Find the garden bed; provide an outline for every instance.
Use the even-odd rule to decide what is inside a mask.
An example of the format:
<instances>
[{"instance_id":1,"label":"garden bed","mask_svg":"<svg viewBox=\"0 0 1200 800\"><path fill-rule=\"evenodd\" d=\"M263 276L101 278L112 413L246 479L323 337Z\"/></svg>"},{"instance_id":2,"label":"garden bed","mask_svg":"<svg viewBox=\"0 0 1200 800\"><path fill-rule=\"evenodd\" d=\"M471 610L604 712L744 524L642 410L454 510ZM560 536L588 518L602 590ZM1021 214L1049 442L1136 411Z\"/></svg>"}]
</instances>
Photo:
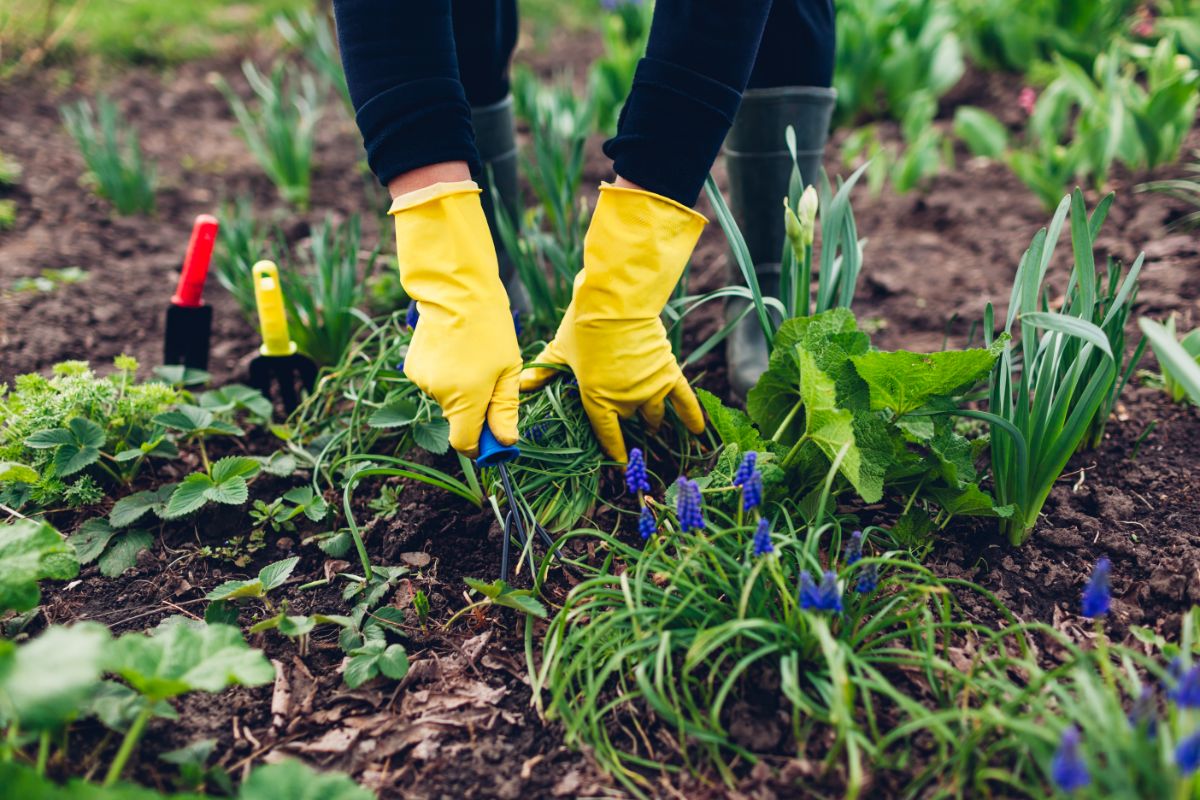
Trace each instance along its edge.
<instances>
[{"instance_id":1,"label":"garden bed","mask_svg":"<svg viewBox=\"0 0 1200 800\"><path fill-rule=\"evenodd\" d=\"M217 738L217 761L236 773L272 753L294 753L320 766L344 770L386 798L624 796L531 707L521 618L507 610L461 619L448 631L439 626L465 605L463 577L493 578L499 567L500 531L492 516L431 488L407 485L395 516L369 530L366 543L379 563L412 566L398 592L425 591L431 599L430 626L409 636L410 674L398 684L349 690L341 684L336 637L316 634L304 659L291 641L269 634L253 640L277 665L276 685L184 699L179 723L155 723L129 775L149 786L167 786L157 755L199 738ZM76 183L83 165L60 123L57 105L71 96L48 77L0 85L0 107L22 111L0 117L0 148L23 164L16 228L0 233L0 290L44 269L80 266L88 279L47 292L0 295L0 383L72 358L102 366L124 352L151 366L160 360L163 315L192 217L247 192L266 208L277 205L275 190L249 157L209 73L236 74L233 60L185 64L166 77L138 70L94 87L119 99L164 173L155 216L119 217ZM1162 392L1130 385L1099 449L1075 456L1054 491L1036 535L1019 550L996 538L991 521L956 521L939 536L925 563L940 576L967 578L991 590L1020 620L1047 622L1082 641L1091 635L1075 615L1082 584L1099 555L1113 562L1115 640L1136 624L1174 635L1182 613L1200 601L1200 421L1193 406L1171 404ZM936 178L924 193L855 198L860 234L867 239L867 265L855 310L861 320L880 320L876 345L936 351L945 339L962 346L988 300L1002 311L1021 251L1049 214L1003 166L971 160L960 151L961 169ZM121 578L106 579L87 566L78 582L46 591L45 622L102 621L117 632L143 629L172 614L201 615L204 592L288 555L302 558L283 594L297 612L341 613L338 591L296 589L351 567L299 542L321 528L308 522L297 532L271 536L245 568L188 556L189 548L251 527L243 509L203 513L192 522L164 526L160 543ZM1098 248L1126 262L1147 251L1137 310L1156 319L1178 311L1183 330L1200 323L1200 239L1166 229L1184 208L1161 194L1134 195L1134 186L1149 176L1117 173L1111 186L1119 193ZM319 131L311 213L289 216L285 236L300 241L324 214L364 214L367 245L379 239L382 206L368 207L353 124L333 108ZM213 286L207 294L216 311L212 372L216 385L241 379L257 338L228 294ZM978 74L966 79L950 100L1011 115L1017 89L999 76ZM714 223L694 257L693 288L720 286L727 269L726 244ZM728 397L722 360L714 354L699 364L699 384ZM721 788L663 784L660 796L725 796ZM786 790L755 770L742 777L746 794ZM701 339L717 327L716 311L691 318L688 339ZM594 142L584 180L589 191L606 174ZM555 603L571 585L571 577L553 569L545 593ZM990 608L968 592L959 599L982 622L999 622ZM860 510L863 523L887 524L899 509L881 506ZM803 775L810 766L780 755L781 775ZM98 728L73 751L81 757L101 741ZM270 497L272 487L265 481L254 486L255 496ZM378 486L372 483L355 495L361 504ZM604 486L610 497L620 490L614 475ZM1200 131L1192 130L1188 144L1200 147Z\"/></svg>"}]
</instances>

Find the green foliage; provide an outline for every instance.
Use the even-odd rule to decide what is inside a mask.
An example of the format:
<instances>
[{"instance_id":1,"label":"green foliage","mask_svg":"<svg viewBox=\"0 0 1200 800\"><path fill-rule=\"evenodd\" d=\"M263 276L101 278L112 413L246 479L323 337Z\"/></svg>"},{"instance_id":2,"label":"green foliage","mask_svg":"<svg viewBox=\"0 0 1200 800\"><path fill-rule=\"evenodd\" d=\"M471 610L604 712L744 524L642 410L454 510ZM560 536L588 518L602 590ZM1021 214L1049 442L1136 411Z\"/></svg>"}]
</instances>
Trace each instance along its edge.
<instances>
[{"instance_id":1,"label":"green foliage","mask_svg":"<svg viewBox=\"0 0 1200 800\"><path fill-rule=\"evenodd\" d=\"M361 646L348 651L349 658L345 665L344 678L346 685L353 690L379 675L395 680L403 679L408 672L409 664L404 646L397 644L388 644L383 629L379 626L368 626L364 631L364 641Z\"/></svg>"},{"instance_id":2,"label":"green foliage","mask_svg":"<svg viewBox=\"0 0 1200 800\"><path fill-rule=\"evenodd\" d=\"M172 519L188 515L198 510L210 502L232 505L241 505L248 500L248 484L261 470L261 463L257 459L241 456L229 456L214 462L207 472L192 473L176 486L163 513L164 519Z\"/></svg>"},{"instance_id":3,"label":"green foliage","mask_svg":"<svg viewBox=\"0 0 1200 800\"><path fill-rule=\"evenodd\" d=\"M310 485L293 488L269 504L261 500L256 500L250 513L252 521L259 527L268 527L277 532L285 531L292 532L296 530L295 518L303 515L313 522L320 522L328 512L328 505L321 496L315 493Z\"/></svg>"},{"instance_id":4,"label":"green foliage","mask_svg":"<svg viewBox=\"0 0 1200 800\"><path fill-rule=\"evenodd\" d=\"M137 529L121 529L114 527L107 518L94 518L86 521L67 539L76 551L80 564L87 564L97 560L101 574L110 578L119 576L136 564L139 553L153 547L154 537L146 531Z\"/></svg>"},{"instance_id":5,"label":"green foliage","mask_svg":"<svg viewBox=\"0 0 1200 800\"><path fill-rule=\"evenodd\" d=\"M101 676L104 648L111 642L108 629L95 622L83 622L70 627L52 627L20 648L0 640L0 727L19 725L21 730L35 732L58 730L74 720L94 692Z\"/></svg>"},{"instance_id":6,"label":"green foliage","mask_svg":"<svg viewBox=\"0 0 1200 800\"><path fill-rule=\"evenodd\" d=\"M217 241L212 258L212 268L222 286L232 294L245 317L253 323L257 314L252 270L253 265L264 258L283 262L282 232L272 232L255 218L253 200L249 197L239 197L234 203L225 206L221 214Z\"/></svg>"},{"instance_id":7,"label":"green foliage","mask_svg":"<svg viewBox=\"0 0 1200 800\"><path fill-rule=\"evenodd\" d=\"M19 182L23 171L21 164L14 158L10 155L0 151L0 186L16 186Z\"/></svg>"},{"instance_id":8,"label":"green foliage","mask_svg":"<svg viewBox=\"0 0 1200 800\"><path fill-rule=\"evenodd\" d=\"M483 595L488 604L510 608L543 620L547 615L546 609L536 598L531 591L516 589L510 586L503 579L497 579L491 583L467 577L465 581L471 589Z\"/></svg>"},{"instance_id":9,"label":"green foliage","mask_svg":"<svg viewBox=\"0 0 1200 800\"><path fill-rule=\"evenodd\" d=\"M1141 256L1116 290L1111 282L1108 297L1101 297L1094 259L1094 243L1112 200L1106 197L1089 218L1080 189L1063 199L1048 228L1039 231L1020 261L1010 300L1004 335L1011 335L1019 320L1019 342L994 341L1003 350L990 378L988 413L961 409L960 414L986 420L992 426L991 449L992 475L998 502L1012 505L1016 512L1000 524L1013 545L1022 543L1032 532L1047 497L1071 457L1093 432L1101 430L1115 399L1114 387L1127 377L1132 365L1122 375L1114 348L1116 336L1123 344L1123 320L1136 287ZM1056 310L1050 310L1045 279L1069 211L1074 265L1062 303ZM989 303L985 313L985 340L992 345L993 313ZM1111 323L1120 317L1122 324L1120 331Z\"/></svg>"},{"instance_id":10,"label":"green foliage","mask_svg":"<svg viewBox=\"0 0 1200 800\"><path fill-rule=\"evenodd\" d=\"M17 208L16 201L11 199L2 199L0 202L0 231L5 230L10 230L16 226Z\"/></svg>"},{"instance_id":11,"label":"green foliage","mask_svg":"<svg viewBox=\"0 0 1200 800\"><path fill-rule=\"evenodd\" d=\"M1174 403L1182 402L1185 398L1195 405L1200 405L1200 329L1195 329L1184 336L1181 340L1177 340L1175 325L1175 316L1170 316L1165 324L1146 318L1139 319L1139 325L1155 354L1160 366L1164 388Z\"/></svg>"},{"instance_id":12,"label":"green foliage","mask_svg":"<svg viewBox=\"0 0 1200 800\"><path fill-rule=\"evenodd\" d=\"M300 8L275 17L275 28L289 44L302 52L310 65L337 93L351 118L355 113L335 39L335 32L327 16L307 8Z\"/></svg>"},{"instance_id":13,"label":"green foliage","mask_svg":"<svg viewBox=\"0 0 1200 800\"><path fill-rule=\"evenodd\" d=\"M275 185L284 201L306 211L309 201L315 128L320 116L320 103L315 81L309 73L301 73L297 79L287 80L289 69L282 61L275 65L269 78L260 73L250 61L244 61L242 70L257 100L256 106L250 107L223 78L217 77L216 85L225 96L238 122L239 132L256 159Z\"/></svg>"},{"instance_id":14,"label":"green foliage","mask_svg":"<svg viewBox=\"0 0 1200 800\"><path fill-rule=\"evenodd\" d=\"M367 279L375 270L379 247L367 255L363 269L359 269L363 251L359 217L352 214L347 221L338 227L329 217L311 239L310 252L310 267L304 271L289 269L282 271L281 278L284 300L290 323L289 330L300 351L314 360L320 366L333 366L341 360L364 319L358 309L365 304Z\"/></svg>"},{"instance_id":15,"label":"green foliage","mask_svg":"<svg viewBox=\"0 0 1200 800\"><path fill-rule=\"evenodd\" d=\"M1154 191L1166 193L1189 204L1196 209L1171 223L1171 228L1190 229L1200 226L1200 159L1184 168L1187 177L1149 182L1138 187L1139 191ZM1200 152L1195 155L1200 156Z\"/></svg>"},{"instance_id":16,"label":"green foliage","mask_svg":"<svg viewBox=\"0 0 1200 800\"><path fill-rule=\"evenodd\" d=\"M20 612L34 608L40 601L39 581L47 579L68 580L78 575L79 563L73 547L62 539L59 533L47 523L28 519L18 519L13 522L0 526L0 613L12 610Z\"/></svg>"},{"instance_id":17,"label":"green foliage","mask_svg":"<svg viewBox=\"0 0 1200 800\"><path fill-rule=\"evenodd\" d=\"M723 407L713 395L701 394L715 432L731 455L721 455L727 474L745 452L758 452L767 496L801 496L822 486L831 469L868 503L880 501L886 489L939 506L942 525L957 513L992 515L1006 511L994 508L986 494L979 489L971 444L955 432L946 413L992 369L1000 348L924 354L871 350L869 335L859 330L850 310L834 309L811 317L786 320L776 333L768 370L748 395L746 413Z\"/></svg>"},{"instance_id":18,"label":"green foliage","mask_svg":"<svg viewBox=\"0 0 1200 800\"><path fill-rule=\"evenodd\" d=\"M105 378L96 377L84 362L65 362L56 366L50 379L37 374L18 376L10 393L0 392L0 461L25 465L39 476L33 480L27 471L20 480L0 476L0 495L8 505L20 506L30 501L35 508L50 508L67 500L72 487L90 490L96 479L119 485L133 481L147 458L171 458L178 453L154 418L177 401L179 392L160 383L136 383L137 362L124 356L117 361L117 370Z\"/></svg>"},{"instance_id":19,"label":"green foliage","mask_svg":"<svg viewBox=\"0 0 1200 800\"><path fill-rule=\"evenodd\" d=\"M64 125L78 147L88 170L87 179L93 183L98 194L111 202L119 214L151 213L155 207L156 168L144 160L136 129L120 116L115 104L107 97L101 96L96 99L96 109L85 99L74 104L61 106L60 110Z\"/></svg>"},{"instance_id":20,"label":"green foliage","mask_svg":"<svg viewBox=\"0 0 1200 800\"><path fill-rule=\"evenodd\" d=\"M615 134L620 111L632 87L637 65L645 52L654 6L653 2L622 2L609 14L602 16L600 23L604 54L593 62L588 75L588 96L594 110L596 126L599 131L610 136Z\"/></svg>"},{"instance_id":21,"label":"green foliage","mask_svg":"<svg viewBox=\"0 0 1200 800\"><path fill-rule=\"evenodd\" d=\"M67 267L59 269L42 269L36 277L19 278L11 284L11 292L27 292L50 293L62 286L84 282L88 276L88 272L78 267Z\"/></svg>"},{"instance_id":22,"label":"green foliage","mask_svg":"<svg viewBox=\"0 0 1200 800\"><path fill-rule=\"evenodd\" d=\"M239 581L235 580L225 582L208 593L206 599L215 602L249 598L262 598L272 591L285 583L299 562L299 557L292 557L267 565L261 569L256 579Z\"/></svg>"}]
</instances>

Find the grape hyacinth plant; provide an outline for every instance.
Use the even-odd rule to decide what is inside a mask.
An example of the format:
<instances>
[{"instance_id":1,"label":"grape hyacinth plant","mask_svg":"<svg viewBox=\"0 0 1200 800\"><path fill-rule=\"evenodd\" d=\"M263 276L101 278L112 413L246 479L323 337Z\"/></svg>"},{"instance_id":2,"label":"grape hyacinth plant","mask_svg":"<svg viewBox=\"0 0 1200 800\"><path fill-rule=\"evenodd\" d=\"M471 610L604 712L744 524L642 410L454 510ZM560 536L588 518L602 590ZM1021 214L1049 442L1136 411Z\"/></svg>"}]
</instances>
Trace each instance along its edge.
<instances>
[{"instance_id":1,"label":"grape hyacinth plant","mask_svg":"<svg viewBox=\"0 0 1200 800\"><path fill-rule=\"evenodd\" d=\"M1072 793L1088 785L1091 781L1087 765L1080 752L1081 739L1079 729L1072 725L1063 730L1058 749L1051 764L1051 776L1054 782L1063 792Z\"/></svg>"},{"instance_id":2,"label":"grape hyacinth plant","mask_svg":"<svg viewBox=\"0 0 1200 800\"><path fill-rule=\"evenodd\" d=\"M769 520L760 517L755 533L753 541L753 549L755 557L759 557L767 555L774 552L774 547L771 540L771 532Z\"/></svg>"},{"instance_id":3,"label":"grape hyacinth plant","mask_svg":"<svg viewBox=\"0 0 1200 800\"><path fill-rule=\"evenodd\" d=\"M803 570L800 576L799 600L801 609L817 611L829 611L835 613L841 613L843 609L842 596L836 573L830 570L825 571L819 584L816 583L812 575L808 570Z\"/></svg>"},{"instance_id":4,"label":"grape hyacinth plant","mask_svg":"<svg viewBox=\"0 0 1200 800\"><path fill-rule=\"evenodd\" d=\"M1102 557L1096 563L1094 570L1083 592L1081 600L1081 609L1082 615L1088 618L1095 619L1103 616L1109 612L1111 607L1111 590L1110 581L1111 563L1108 558Z\"/></svg>"}]
</instances>

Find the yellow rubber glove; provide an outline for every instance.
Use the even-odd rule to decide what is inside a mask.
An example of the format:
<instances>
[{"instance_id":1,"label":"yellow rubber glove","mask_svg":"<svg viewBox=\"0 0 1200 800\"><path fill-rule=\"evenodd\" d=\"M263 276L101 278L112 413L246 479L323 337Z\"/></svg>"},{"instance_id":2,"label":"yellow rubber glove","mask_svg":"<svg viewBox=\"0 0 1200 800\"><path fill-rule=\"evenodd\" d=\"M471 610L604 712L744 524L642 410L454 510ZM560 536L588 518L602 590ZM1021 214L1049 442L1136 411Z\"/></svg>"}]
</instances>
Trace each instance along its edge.
<instances>
[{"instance_id":1,"label":"yellow rubber glove","mask_svg":"<svg viewBox=\"0 0 1200 800\"><path fill-rule=\"evenodd\" d=\"M602 449L614 460L623 463L628 459L619 421L640 412L651 429L657 428L664 416L664 401L669 398L687 428L695 434L704 431L704 418L697 400L674 357L660 315L682 273L707 219L698 213L652 192L604 184L585 240L583 269L576 278L573 298L553 339L534 363L569 365L578 380L583 404ZM521 375L521 390L538 389L559 373L551 367L529 367Z\"/></svg>"},{"instance_id":2,"label":"yellow rubber glove","mask_svg":"<svg viewBox=\"0 0 1200 800\"><path fill-rule=\"evenodd\" d=\"M420 317L404 362L404 372L418 387L438 401L450 426L450 444L457 450L474 457L485 418L496 439L505 444L514 444L518 437L519 377L522 363L507 294L500 279L497 257L479 197L481 189L472 181L437 184L396 197L389 212L394 217L401 282L408 295L417 301Z\"/></svg>"}]
</instances>

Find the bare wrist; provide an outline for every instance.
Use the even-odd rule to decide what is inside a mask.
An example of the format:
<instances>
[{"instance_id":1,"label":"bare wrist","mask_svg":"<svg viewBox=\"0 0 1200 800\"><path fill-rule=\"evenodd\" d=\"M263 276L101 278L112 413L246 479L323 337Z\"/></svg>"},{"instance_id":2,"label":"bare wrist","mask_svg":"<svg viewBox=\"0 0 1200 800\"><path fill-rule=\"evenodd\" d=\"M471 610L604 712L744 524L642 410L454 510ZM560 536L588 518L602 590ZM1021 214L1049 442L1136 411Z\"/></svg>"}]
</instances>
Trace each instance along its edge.
<instances>
[{"instance_id":1,"label":"bare wrist","mask_svg":"<svg viewBox=\"0 0 1200 800\"><path fill-rule=\"evenodd\" d=\"M389 181L387 188L392 198L436 184L472 180L467 161L452 161L422 166L399 175Z\"/></svg>"}]
</instances>

